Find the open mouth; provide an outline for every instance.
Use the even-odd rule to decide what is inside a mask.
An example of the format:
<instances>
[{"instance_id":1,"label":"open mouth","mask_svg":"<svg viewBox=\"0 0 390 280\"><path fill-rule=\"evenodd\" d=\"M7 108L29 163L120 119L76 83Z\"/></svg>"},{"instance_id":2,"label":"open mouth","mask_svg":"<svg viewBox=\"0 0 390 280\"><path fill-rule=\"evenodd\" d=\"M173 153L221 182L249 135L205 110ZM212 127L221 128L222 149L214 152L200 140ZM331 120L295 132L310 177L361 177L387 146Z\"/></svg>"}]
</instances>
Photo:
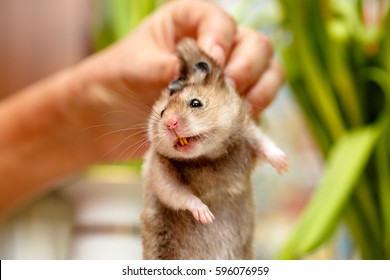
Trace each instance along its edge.
<instances>
[{"instance_id":1,"label":"open mouth","mask_svg":"<svg viewBox=\"0 0 390 280\"><path fill-rule=\"evenodd\" d=\"M184 137L185 138L177 137L177 143L181 146L183 147L184 146L188 145L189 141L188 142L188 138Z\"/></svg>"},{"instance_id":2,"label":"open mouth","mask_svg":"<svg viewBox=\"0 0 390 280\"><path fill-rule=\"evenodd\" d=\"M183 147L187 146L191 143L195 141L200 139L200 135L188 137L181 137L176 134L176 138L177 138L174 145L175 148Z\"/></svg>"}]
</instances>

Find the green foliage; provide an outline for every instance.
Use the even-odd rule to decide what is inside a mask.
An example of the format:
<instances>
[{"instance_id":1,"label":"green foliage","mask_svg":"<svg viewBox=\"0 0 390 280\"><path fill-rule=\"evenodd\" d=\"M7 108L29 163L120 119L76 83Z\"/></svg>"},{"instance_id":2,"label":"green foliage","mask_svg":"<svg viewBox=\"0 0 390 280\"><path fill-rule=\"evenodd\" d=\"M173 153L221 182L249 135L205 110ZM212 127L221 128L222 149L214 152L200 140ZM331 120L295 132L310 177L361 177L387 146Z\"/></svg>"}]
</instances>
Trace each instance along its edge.
<instances>
[{"instance_id":1,"label":"green foliage","mask_svg":"<svg viewBox=\"0 0 390 280\"><path fill-rule=\"evenodd\" d=\"M138 25L141 20L158 7L159 4L164 1L150 0L112 0L108 1L104 0L96 1L96 15L94 21L94 46L96 50L100 50L128 34L132 29Z\"/></svg>"},{"instance_id":2,"label":"green foliage","mask_svg":"<svg viewBox=\"0 0 390 280\"><path fill-rule=\"evenodd\" d=\"M329 238L329 236L336 228L354 189L368 160L374 149L376 143L383 130L383 126L368 126L361 129L357 129L346 133L340 138L331 150L325 171L322 179L306 210L289 243L280 254L280 258L288 259L302 256L316 248Z\"/></svg>"},{"instance_id":3,"label":"green foliage","mask_svg":"<svg viewBox=\"0 0 390 280\"><path fill-rule=\"evenodd\" d=\"M363 259L390 259L390 253L390 104L390 21L388 0L366 1L352 0L348 1L326 0L313 1L307 0L291 0L267 1L265 5L271 6L272 19L257 1L244 0L233 11L238 21L267 32L282 55L289 85L326 160L323 176L292 235L277 257L288 259L305 257L327 241L341 222L346 221L348 228ZM376 11L377 15L371 23L364 15L368 9ZM248 14L253 14L256 8L258 20L248 20Z\"/></svg>"},{"instance_id":4,"label":"green foliage","mask_svg":"<svg viewBox=\"0 0 390 280\"><path fill-rule=\"evenodd\" d=\"M339 224L345 219L362 259L390 259L390 147L389 142L390 104L390 19L388 11L373 24L369 24L363 21L362 12L368 8L359 1L338 1L280 0L284 13L283 27L292 35L292 42L282 51L288 81L300 106L327 161L322 179L290 239L279 255L280 259L302 258L327 241ZM384 2L377 0L379 14L386 12Z\"/></svg>"}]
</instances>

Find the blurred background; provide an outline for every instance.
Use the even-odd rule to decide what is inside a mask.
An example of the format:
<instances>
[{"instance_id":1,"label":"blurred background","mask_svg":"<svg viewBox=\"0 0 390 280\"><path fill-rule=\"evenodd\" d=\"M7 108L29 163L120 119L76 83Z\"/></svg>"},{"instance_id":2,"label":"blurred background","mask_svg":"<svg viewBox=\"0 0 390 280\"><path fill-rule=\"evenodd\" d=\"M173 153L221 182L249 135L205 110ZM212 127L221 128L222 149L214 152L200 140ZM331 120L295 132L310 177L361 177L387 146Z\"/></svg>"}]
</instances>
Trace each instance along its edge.
<instances>
[{"instance_id":1,"label":"blurred background","mask_svg":"<svg viewBox=\"0 0 390 280\"><path fill-rule=\"evenodd\" d=\"M257 207L255 241L256 259L390 259L390 143L389 139L390 101L390 23L388 0L290 0L234 1L216 1L241 24L255 28L269 36L275 47L276 58L284 65L287 81L276 100L260 118L262 127L290 157L290 169L288 174L280 176L267 164L259 164L253 175ZM60 181L53 192L0 221L0 259L142 259L139 217L142 206L142 193L139 162L121 164L93 166L77 176ZM100 0L0 0L0 99L58 70L73 65L88 55L105 47L129 33L142 19L165 1Z\"/></svg>"}]
</instances>

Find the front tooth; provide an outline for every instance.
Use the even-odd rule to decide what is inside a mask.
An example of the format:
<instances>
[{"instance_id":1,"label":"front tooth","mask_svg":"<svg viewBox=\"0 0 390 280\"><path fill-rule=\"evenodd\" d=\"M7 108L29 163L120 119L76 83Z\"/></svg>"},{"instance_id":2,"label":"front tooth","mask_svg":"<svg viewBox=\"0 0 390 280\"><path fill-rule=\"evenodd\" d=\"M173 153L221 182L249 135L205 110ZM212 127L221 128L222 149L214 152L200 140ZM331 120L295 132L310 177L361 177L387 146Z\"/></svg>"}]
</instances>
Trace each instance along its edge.
<instances>
[{"instance_id":1,"label":"front tooth","mask_svg":"<svg viewBox=\"0 0 390 280\"><path fill-rule=\"evenodd\" d=\"M184 147L184 143L183 138L180 138L179 136L179 141L182 147L183 145Z\"/></svg>"},{"instance_id":2,"label":"front tooth","mask_svg":"<svg viewBox=\"0 0 390 280\"><path fill-rule=\"evenodd\" d=\"M187 138L183 138L183 143L184 141L185 145L188 145L188 141Z\"/></svg>"}]
</instances>

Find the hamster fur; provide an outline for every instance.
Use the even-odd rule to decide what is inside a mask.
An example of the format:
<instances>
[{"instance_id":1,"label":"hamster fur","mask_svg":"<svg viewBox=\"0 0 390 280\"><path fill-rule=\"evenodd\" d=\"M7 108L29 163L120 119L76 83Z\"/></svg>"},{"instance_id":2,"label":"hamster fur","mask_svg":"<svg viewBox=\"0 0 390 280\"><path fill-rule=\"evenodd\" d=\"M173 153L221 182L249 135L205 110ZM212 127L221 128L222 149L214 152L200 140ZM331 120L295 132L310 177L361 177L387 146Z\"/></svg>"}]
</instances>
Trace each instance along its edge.
<instances>
[{"instance_id":1,"label":"hamster fur","mask_svg":"<svg viewBox=\"0 0 390 280\"><path fill-rule=\"evenodd\" d=\"M141 216L142 224L142 240L145 259L253 259L252 245L255 209L250 176L257 159L266 160L282 173L287 170L287 157L255 124L244 101L226 81L222 70L215 61L197 47L193 40L187 38L178 43L177 53L181 63L180 77L172 82L155 104L149 121L148 134L151 146L145 156L143 167L144 195L144 208Z\"/></svg>"}]
</instances>

